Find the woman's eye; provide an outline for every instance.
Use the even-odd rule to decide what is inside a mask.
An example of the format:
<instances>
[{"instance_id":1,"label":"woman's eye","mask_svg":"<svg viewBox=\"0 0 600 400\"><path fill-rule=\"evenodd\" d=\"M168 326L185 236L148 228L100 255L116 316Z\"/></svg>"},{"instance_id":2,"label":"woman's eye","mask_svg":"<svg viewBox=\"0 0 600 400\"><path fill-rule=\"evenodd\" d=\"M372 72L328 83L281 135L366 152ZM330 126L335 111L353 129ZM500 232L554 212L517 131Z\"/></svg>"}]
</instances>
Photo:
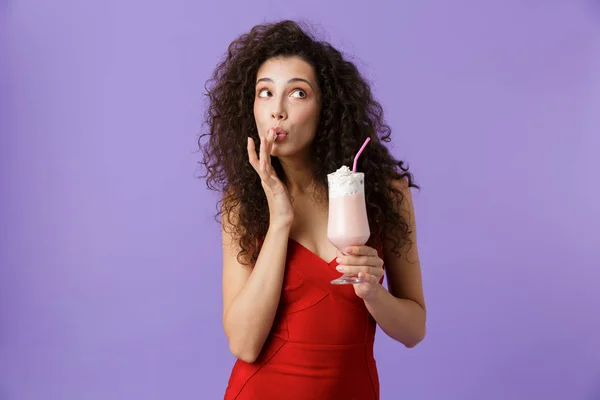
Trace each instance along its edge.
<instances>
[{"instance_id":1,"label":"woman's eye","mask_svg":"<svg viewBox=\"0 0 600 400\"><path fill-rule=\"evenodd\" d=\"M258 96L259 97L267 97L271 94L268 89L263 89L259 91Z\"/></svg>"},{"instance_id":2,"label":"woman's eye","mask_svg":"<svg viewBox=\"0 0 600 400\"><path fill-rule=\"evenodd\" d=\"M305 91L301 89L296 89L292 94L293 97L301 98L305 98L307 95Z\"/></svg>"}]
</instances>

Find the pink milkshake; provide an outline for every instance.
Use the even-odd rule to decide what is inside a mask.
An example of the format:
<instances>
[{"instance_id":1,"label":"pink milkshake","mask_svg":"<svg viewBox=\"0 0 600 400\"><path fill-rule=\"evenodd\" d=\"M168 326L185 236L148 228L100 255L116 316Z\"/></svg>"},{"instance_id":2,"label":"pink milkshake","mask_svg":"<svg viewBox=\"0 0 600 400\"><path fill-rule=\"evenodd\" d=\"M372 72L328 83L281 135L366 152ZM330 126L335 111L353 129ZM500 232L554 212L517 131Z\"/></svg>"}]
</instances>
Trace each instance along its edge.
<instances>
[{"instance_id":1,"label":"pink milkshake","mask_svg":"<svg viewBox=\"0 0 600 400\"><path fill-rule=\"evenodd\" d=\"M329 197L328 238L334 246L343 252L347 246L362 245L366 243L370 236L370 230L367 215L364 191L364 173L352 172L347 166L343 166L335 172L328 175ZM330 283L337 284L350 284L362 282L356 275L344 275Z\"/></svg>"}]
</instances>

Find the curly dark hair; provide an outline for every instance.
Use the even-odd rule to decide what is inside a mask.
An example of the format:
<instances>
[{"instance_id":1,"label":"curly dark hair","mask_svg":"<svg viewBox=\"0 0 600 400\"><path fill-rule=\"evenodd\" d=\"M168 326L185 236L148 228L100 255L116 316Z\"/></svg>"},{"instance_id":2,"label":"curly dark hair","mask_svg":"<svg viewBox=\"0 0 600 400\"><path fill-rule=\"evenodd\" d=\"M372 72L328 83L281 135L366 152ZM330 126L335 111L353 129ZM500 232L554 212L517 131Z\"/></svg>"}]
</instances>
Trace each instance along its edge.
<instances>
[{"instance_id":1,"label":"curly dark hair","mask_svg":"<svg viewBox=\"0 0 600 400\"><path fill-rule=\"evenodd\" d=\"M373 97L370 87L353 63L345 59L342 53L326 42L315 39L308 29L293 21L282 21L277 23L257 25L231 43L224 58L217 66L206 85L208 104L205 123L209 131L199 136L198 144L203 153L202 164L208 188L221 192L217 216L226 217L235 238L239 239L238 262L245 264L256 262L260 249L259 244L266 234L269 224L268 204L257 173L247 159L247 136L252 137L258 144L259 138L253 112L256 74L259 68L265 61L274 57L299 57L314 67L321 94L321 112L317 133L310 148L315 182L327 188L327 174L344 165L352 166L355 153L368 136L371 140L359 159L358 170L365 173L365 194L371 232L393 244L391 251L398 255L409 236L409 226L393 205L403 199L402 192L392 185L394 180L406 179L409 187L418 187L404 162L395 159L382 142L390 142L391 129L384 121L382 107ZM275 156L271 163L281 179L285 182L281 165ZM207 136L206 143L201 142Z\"/></svg>"}]
</instances>

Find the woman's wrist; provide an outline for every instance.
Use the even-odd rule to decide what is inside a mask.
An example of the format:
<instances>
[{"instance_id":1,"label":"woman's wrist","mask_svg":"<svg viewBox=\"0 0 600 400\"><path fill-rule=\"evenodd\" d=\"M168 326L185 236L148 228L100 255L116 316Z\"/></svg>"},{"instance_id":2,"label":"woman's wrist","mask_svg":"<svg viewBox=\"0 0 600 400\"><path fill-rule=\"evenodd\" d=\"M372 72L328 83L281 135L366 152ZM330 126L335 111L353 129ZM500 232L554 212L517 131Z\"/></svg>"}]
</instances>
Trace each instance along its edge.
<instances>
[{"instance_id":1,"label":"woman's wrist","mask_svg":"<svg viewBox=\"0 0 600 400\"><path fill-rule=\"evenodd\" d=\"M285 233L289 235L289 231L291 230L291 226L293 221L287 218L274 218L270 220L269 225L269 231L274 231L278 233L284 234Z\"/></svg>"}]
</instances>

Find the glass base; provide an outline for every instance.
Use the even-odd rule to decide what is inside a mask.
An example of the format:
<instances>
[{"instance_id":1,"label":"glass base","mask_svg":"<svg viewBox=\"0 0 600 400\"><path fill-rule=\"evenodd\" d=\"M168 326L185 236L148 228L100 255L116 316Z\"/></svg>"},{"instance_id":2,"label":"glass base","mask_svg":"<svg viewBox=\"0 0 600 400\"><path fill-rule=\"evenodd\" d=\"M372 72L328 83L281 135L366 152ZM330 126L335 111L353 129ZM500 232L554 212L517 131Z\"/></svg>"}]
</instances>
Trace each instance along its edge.
<instances>
[{"instance_id":1,"label":"glass base","mask_svg":"<svg viewBox=\"0 0 600 400\"><path fill-rule=\"evenodd\" d=\"M363 283L367 281L363 278L359 278L358 275L351 275L345 274L340 277L336 279L331 281L330 283L336 285L341 285L352 284Z\"/></svg>"}]
</instances>

